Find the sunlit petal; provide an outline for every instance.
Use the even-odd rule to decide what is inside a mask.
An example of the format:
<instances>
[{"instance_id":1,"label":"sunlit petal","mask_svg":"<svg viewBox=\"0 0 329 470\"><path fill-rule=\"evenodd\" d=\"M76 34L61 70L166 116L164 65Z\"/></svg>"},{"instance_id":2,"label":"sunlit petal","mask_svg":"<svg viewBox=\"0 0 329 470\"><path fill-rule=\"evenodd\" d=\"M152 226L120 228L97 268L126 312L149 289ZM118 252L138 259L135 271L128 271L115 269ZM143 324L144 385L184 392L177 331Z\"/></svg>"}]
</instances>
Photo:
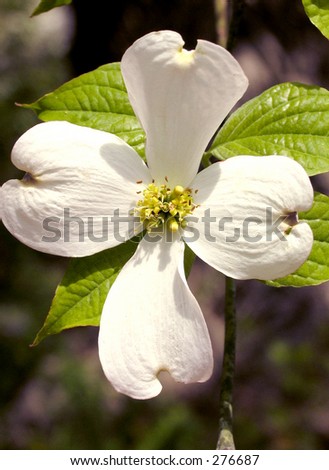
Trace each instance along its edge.
<instances>
[{"instance_id":1,"label":"sunlit petal","mask_svg":"<svg viewBox=\"0 0 329 470\"><path fill-rule=\"evenodd\" d=\"M138 194L151 180L148 169L134 150L114 135L104 132L63 122L49 122L35 126L24 134L16 143L12 152L12 162L20 169L26 172L22 180L11 180L4 184L1 190L2 208L2 220L8 230L22 242L35 249L48 253L66 256L85 256L119 244L134 235L134 231L141 231L141 224L135 224L129 211L135 206Z\"/></svg>"},{"instance_id":2,"label":"sunlit petal","mask_svg":"<svg viewBox=\"0 0 329 470\"><path fill-rule=\"evenodd\" d=\"M190 222L189 232L185 232L185 240L198 256L216 269L236 279L246 279L255 278L265 280L279 278L295 271L307 258L312 247L313 239L312 231L307 223L298 223L297 212L309 210L313 201L313 190L309 179L303 168L290 158L278 156L258 157L240 156L231 158L226 161L212 165L197 175L192 185L196 191L195 202L200 205L193 214L194 221Z\"/></svg>"},{"instance_id":3,"label":"sunlit petal","mask_svg":"<svg viewBox=\"0 0 329 470\"><path fill-rule=\"evenodd\" d=\"M149 34L138 40L127 50L122 59L122 71L132 105L147 135L146 153L149 166L155 180L161 184L166 175L170 185L188 185L197 172L202 155L209 141L227 114L244 93L247 86L247 80L237 61L224 49L217 45L200 39L194 51L183 50L184 41L178 33L167 31L162 31Z\"/></svg>"},{"instance_id":4,"label":"sunlit petal","mask_svg":"<svg viewBox=\"0 0 329 470\"><path fill-rule=\"evenodd\" d=\"M202 382L208 379L212 372L212 352L208 332L199 305L187 286L183 269L184 243L177 240L170 243L163 241L151 242L144 238L141 242L135 254L122 270L111 289L104 306L100 324L99 345L100 358L106 376L118 391L139 399L150 398L160 393L162 387L157 377L158 373L163 370L168 371L176 381L187 383L192 382Z\"/></svg>"}]
</instances>

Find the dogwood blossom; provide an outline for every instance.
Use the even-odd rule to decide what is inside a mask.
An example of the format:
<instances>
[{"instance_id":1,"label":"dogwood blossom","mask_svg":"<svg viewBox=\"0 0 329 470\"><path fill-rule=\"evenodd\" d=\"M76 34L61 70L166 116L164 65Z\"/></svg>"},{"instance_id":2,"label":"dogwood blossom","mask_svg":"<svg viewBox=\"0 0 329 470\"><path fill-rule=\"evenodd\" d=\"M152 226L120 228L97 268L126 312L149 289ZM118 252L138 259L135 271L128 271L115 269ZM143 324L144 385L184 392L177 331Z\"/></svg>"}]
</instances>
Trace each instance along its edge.
<instances>
[{"instance_id":1,"label":"dogwood blossom","mask_svg":"<svg viewBox=\"0 0 329 470\"><path fill-rule=\"evenodd\" d=\"M138 233L145 233L132 257L122 269L110 290L102 311L99 336L99 355L104 372L117 391L142 400L155 396L162 390L158 375L161 370L168 371L175 380L186 383L206 381L212 373L213 357L208 330L199 305L187 285L183 264L186 243L207 264L235 279L274 279L295 271L308 257L314 240L308 224L298 222L298 212L309 209L314 198L310 180L301 166L290 158L282 156L261 157L241 155L212 165L198 173L201 157L215 131L246 90L247 80L237 61L224 48L200 39L195 50L187 51L180 35L170 30L148 34L133 44L122 57L122 72L132 106L146 134L146 165L132 147L114 135L62 121L39 124L28 131L16 142L12 154L12 162L26 173L22 180L10 180L1 189L2 220L10 232L26 245L43 252L72 257L89 255L117 245ZM104 215L110 222L104 235ZM66 220L62 213L69 208Z\"/></svg>"}]
</instances>

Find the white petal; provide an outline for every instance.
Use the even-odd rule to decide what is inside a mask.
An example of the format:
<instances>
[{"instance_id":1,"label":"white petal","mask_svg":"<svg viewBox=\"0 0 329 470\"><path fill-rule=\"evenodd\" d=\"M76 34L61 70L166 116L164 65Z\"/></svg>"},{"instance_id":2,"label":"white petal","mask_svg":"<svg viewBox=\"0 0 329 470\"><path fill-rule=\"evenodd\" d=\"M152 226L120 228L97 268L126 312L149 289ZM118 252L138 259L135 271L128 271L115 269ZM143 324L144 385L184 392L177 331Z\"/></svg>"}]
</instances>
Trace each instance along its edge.
<instances>
[{"instance_id":1,"label":"white petal","mask_svg":"<svg viewBox=\"0 0 329 470\"><path fill-rule=\"evenodd\" d=\"M100 358L105 374L117 391L138 399L144 399L153 397L160 393L162 386L156 376L162 370L167 370L176 381L187 383L207 380L211 374L213 363L211 346L207 329L200 307L187 286L183 269L183 261L184 243L177 240L171 243L160 241L152 243L143 238L135 254L121 271L109 293L104 306L100 324L99 343Z\"/></svg>"},{"instance_id":2,"label":"white petal","mask_svg":"<svg viewBox=\"0 0 329 470\"><path fill-rule=\"evenodd\" d=\"M178 33L167 31L162 31L148 34L137 41L127 50L122 59L121 65L130 100L135 112L139 118L147 136L146 149L147 160L153 177L161 184L166 175L171 185L188 185L197 173L202 155L209 141L227 114L244 93L247 86L247 80L240 66L229 52L217 45L200 39L194 52L183 50L184 41Z\"/></svg>"},{"instance_id":3,"label":"white petal","mask_svg":"<svg viewBox=\"0 0 329 470\"><path fill-rule=\"evenodd\" d=\"M128 214L139 198L136 192L142 189L143 184L138 184L137 180L142 180L145 185L151 181L148 169L134 150L114 135L104 132L63 122L49 122L35 126L24 134L16 143L12 152L12 161L20 169L27 173L22 180L11 180L4 184L1 191L3 223L11 233L24 243L33 248L48 253L66 256L85 256L119 244L133 235L134 229L139 230L139 226L133 227L133 217ZM116 212L127 220L112 222Z\"/></svg>"},{"instance_id":4,"label":"white petal","mask_svg":"<svg viewBox=\"0 0 329 470\"><path fill-rule=\"evenodd\" d=\"M197 175L191 187L198 190L194 201L200 205L193 214L196 220L190 223L190 231L198 232L191 238L191 232L185 234L185 240L198 256L216 269L236 279L249 279L253 278L267 280L278 278L293 272L306 260L312 247L313 237L310 227L305 223L299 223L290 228L280 217L310 209L313 201L313 190L309 179L303 168L290 158L279 156L255 157L247 156L232 157L226 161L212 165ZM292 214L291 219L296 218Z\"/></svg>"}]
</instances>

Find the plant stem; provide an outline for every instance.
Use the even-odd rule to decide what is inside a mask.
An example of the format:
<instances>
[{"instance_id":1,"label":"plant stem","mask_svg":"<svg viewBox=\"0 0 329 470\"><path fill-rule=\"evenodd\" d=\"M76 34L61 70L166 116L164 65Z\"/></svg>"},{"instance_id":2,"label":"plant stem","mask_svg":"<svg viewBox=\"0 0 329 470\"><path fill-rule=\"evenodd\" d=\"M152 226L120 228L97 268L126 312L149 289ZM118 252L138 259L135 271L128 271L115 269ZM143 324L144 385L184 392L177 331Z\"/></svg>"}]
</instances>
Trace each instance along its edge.
<instances>
[{"instance_id":1,"label":"plant stem","mask_svg":"<svg viewBox=\"0 0 329 470\"><path fill-rule=\"evenodd\" d=\"M216 19L217 43L223 47L226 47L228 35L228 0L215 0L214 3Z\"/></svg>"},{"instance_id":2,"label":"plant stem","mask_svg":"<svg viewBox=\"0 0 329 470\"><path fill-rule=\"evenodd\" d=\"M220 386L220 394L219 401L220 405L219 414L219 436L216 449L226 450L235 450L233 434L233 385L235 366L236 321L235 292L235 283L233 279L226 277L225 301L225 329L224 350L222 372ZM229 51L233 48L241 21L243 12L245 5L245 0L214 0L214 5L216 17L216 27L218 38L218 43Z\"/></svg>"},{"instance_id":3,"label":"plant stem","mask_svg":"<svg viewBox=\"0 0 329 470\"><path fill-rule=\"evenodd\" d=\"M216 449L224 449L233 450L235 447L233 436L233 410L232 406L233 396L233 382L235 366L235 352L236 330L235 286L235 283L233 279L226 277L225 302L225 331L224 350L222 371L220 387L220 395L219 437Z\"/></svg>"}]
</instances>

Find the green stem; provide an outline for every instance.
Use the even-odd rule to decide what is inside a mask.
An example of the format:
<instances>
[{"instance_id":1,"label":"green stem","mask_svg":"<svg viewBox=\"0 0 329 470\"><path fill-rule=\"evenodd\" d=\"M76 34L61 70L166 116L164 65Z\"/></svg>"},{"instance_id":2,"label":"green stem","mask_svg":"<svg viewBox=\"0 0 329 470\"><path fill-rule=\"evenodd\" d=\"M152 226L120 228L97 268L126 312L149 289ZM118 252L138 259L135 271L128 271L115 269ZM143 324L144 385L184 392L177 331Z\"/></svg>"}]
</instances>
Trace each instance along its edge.
<instances>
[{"instance_id":1,"label":"green stem","mask_svg":"<svg viewBox=\"0 0 329 470\"><path fill-rule=\"evenodd\" d=\"M215 0L214 4L216 17L216 27L218 44L222 46L222 47L226 47L228 35L228 0Z\"/></svg>"},{"instance_id":2,"label":"green stem","mask_svg":"<svg viewBox=\"0 0 329 470\"><path fill-rule=\"evenodd\" d=\"M235 283L233 279L226 277L225 306L225 332L224 351L222 371L220 387L220 398L219 437L217 445L217 449L224 449L233 450L235 447L233 436L233 410L232 406L233 398L233 384L235 364L236 321L235 294Z\"/></svg>"},{"instance_id":3,"label":"green stem","mask_svg":"<svg viewBox=\"0 0 329 470\"><path fill-rule=\"evenodd\" d=\"M219 414L219 436L216 449L226 450L235 450L233 434L233 385L235 365L236 322L235 293L235 283L233 279L226 277L225 306L225 329L224 350L222 372L220 386L220 394L219 401L220 405ZM245 5L245 0L214 0L214 4L216 15L216 26L218 38L218 43L230 51L234 45L242 18ZM208 160L204 162L210 164L208 155Z\"/></svg>"}]
</instances>

